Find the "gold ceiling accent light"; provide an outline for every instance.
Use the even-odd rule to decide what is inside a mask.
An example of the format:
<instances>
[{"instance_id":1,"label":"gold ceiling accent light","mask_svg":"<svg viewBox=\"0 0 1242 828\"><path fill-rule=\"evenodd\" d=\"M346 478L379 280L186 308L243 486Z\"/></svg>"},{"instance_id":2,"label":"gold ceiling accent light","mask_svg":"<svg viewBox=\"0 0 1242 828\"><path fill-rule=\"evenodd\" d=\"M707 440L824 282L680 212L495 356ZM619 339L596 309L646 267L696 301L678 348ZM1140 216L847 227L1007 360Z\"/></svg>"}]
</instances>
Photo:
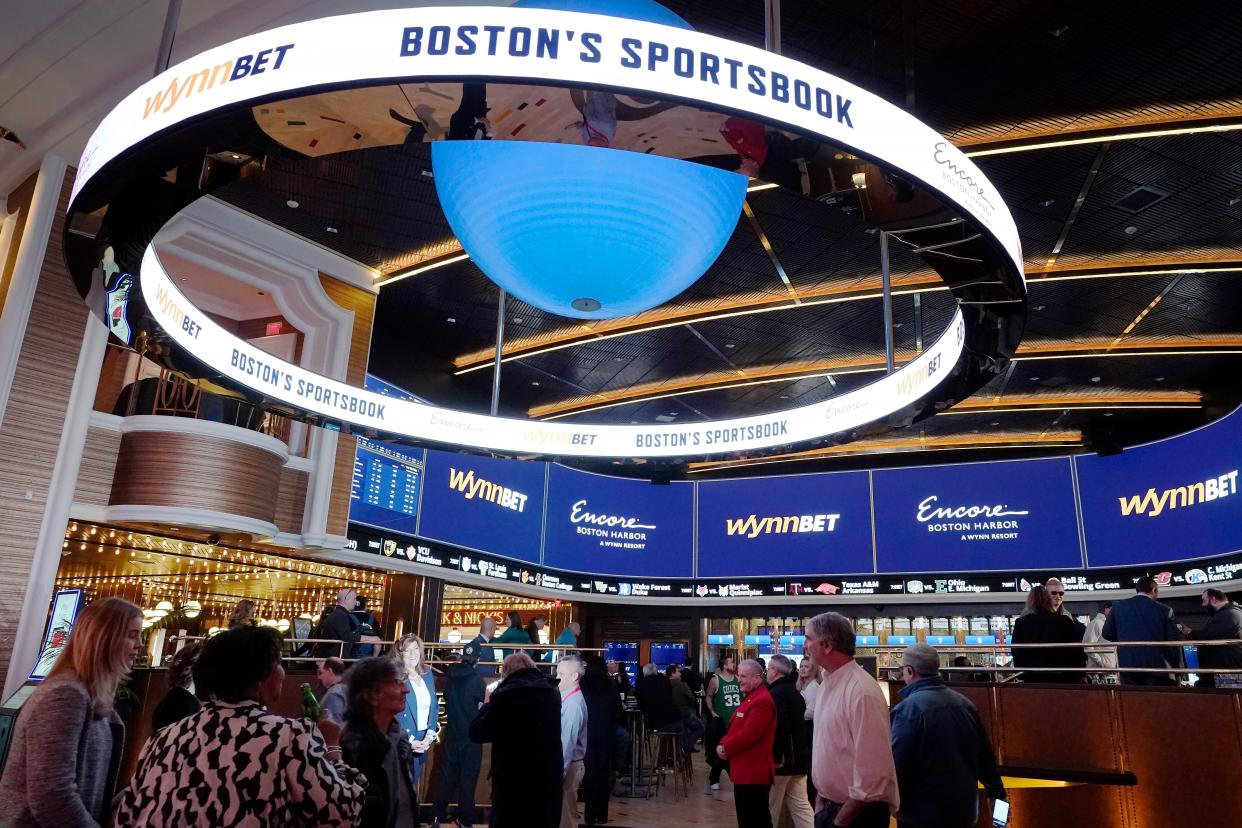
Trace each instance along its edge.
<instances>
[{"instance_id":1,"label":"gold ceiling accent light","mask_svg":"<svg viewBox=\"0 0 1242 828\"><path fill-rule=\"evenodd\" d=\"M381 288L392 283L452 264L470 259L469 253L462 251L447 254L431 260L423 262L411 267L396 271L379 279L375 284L376 288Z\"/></svg>"},{"instance_id":2,"label":"gold ceiling accent light","mask_svg":"<svg viewBox=\"0 0 1242 828\"><path fill-rule=\"evenodd\" d=\"M885 371L884 356L864 355L857 357L835 358L750 367L741 369L639 384L596 394L579 396L530 408L529 416L545 420L637 402L644 402L676 396L802 379ZM913 360L918 354L912 351L902 351L896 356L899 361ZM736 374L740 372L745 378L740 380Z\"/></svg>"},{"instance_id":3,"label":"gold ceiling accent light","mask_svg":"<svg viewBox=\"0 0 1242 828\"><path fill-rule=\"evenodd\" d=\"M1224 133L1242 130L1242 119L1229 119L1210 123L1196 124L1183 121L1163 125L1139 126L1120 126L1074 133L1058 132L1047 135L985 145L973 149L961 144L957 144L968 157L979 157L1112 142L1209 133Z\"/></svg>"},{"instance_id":4,"label":"gold ceiling accent light","mask_svg":"<svg viewBox=\"0 0 1242 828\"><path fill-rule=\"evenodd\" d=\"M693 462L688 465L689 473L699 473L746 467L819 460L857 455L870 454L958 450L993 450L1001 448L1035 448L1082 447L1082 432L1075 430L1041 432L1015 432L999 434L969 434L945 436L909 436L858 441L850 443L753 459Z\"/></svg>"},{"instance_id":5,"label":"gold ceiling accent light","mask_svg":"<svg viewBox=\"0 0 1242 828\"><path fill-rule=\"evenodd\" d=\"M1092 389L1033 393L1007 394L1000 398L990 395L969 398L938 414L940 416L985 413L1007 413L1067 409L1079 410L1124 408L1139 409L1200 408L1202 404L1201 394L1196 391L1164 390L1158 391L1125 391L1118 389Z\"/></svg>"},{"instance_id":6,"label":"gold ceiling accent light","mask_svg":"<svg viewBox=\"0 0 1242 828\"><path fill-rule=\"evenodd\" d=\"M698 393L819 377L884 371L884 358L882 353L848 358L812 360L742 369L745 378L739 379L734 372L724 371L635 385L590 395L582 395L532 407L528 412L529 417L548 420L624 405ZM1242 337L1233 335L1174 339L1136 340L1118 348L1112 339L1103 338L1080 341L1064 340L1024 342L1013 357L1015 361L1071 358L1242 353ZM1197 400L1177 400L1162 407L1192 407L1198 404ZM903 351L895 355L897 363L903 363L917 356L913 351Z\"/></svg>"},{"instance_id":7,"label":"gold ceiling accent light","mask_svg":"<svg viewBox=\"0 0 1242 828\"><path fill-rule=\"evenodd\" d=\"M507 341L503 347L503 363L589 343L688 324L826 304L873 300L881 297L879 273L839 279L818 285L797 288L799 303L792 302L786 294L775 292L749 292L673 306L665 306L636 315L586 323L573 323L556 329ZM1044 264L1030 264L1026 276L1029 284L1089 279L1242 272L1238 250L1224 247L1212 250L1194 250L1194 256L1176 255L1138 259L1130 257L1087 263L1062 260L1050 269ZM928 269L893 276L894 296L948 290L938 275ZM485 348L454 357L455 376L493 367L495 348Z\"/></svg>"}]
</instances>

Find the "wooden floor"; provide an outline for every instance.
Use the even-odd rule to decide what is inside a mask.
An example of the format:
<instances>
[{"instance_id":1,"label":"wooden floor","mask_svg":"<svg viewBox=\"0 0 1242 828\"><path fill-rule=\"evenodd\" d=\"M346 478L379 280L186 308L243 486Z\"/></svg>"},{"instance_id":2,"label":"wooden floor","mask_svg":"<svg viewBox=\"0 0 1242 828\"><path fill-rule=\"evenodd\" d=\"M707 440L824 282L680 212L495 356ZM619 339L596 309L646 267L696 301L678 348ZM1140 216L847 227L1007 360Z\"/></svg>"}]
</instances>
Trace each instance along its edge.
<instances>
[{"instance_id":1,"label":"wooden floor","mask_svg":"<svg viewBox=\"0 0 1242 828\"><path fill-rule=\"evenodd\" d=\"M710 791L708 781L708 769L701 752L693 754L694 766L693 781L687 797L675 798L671 786L663 787L658 795L649 799L614 797L610 801L608 826L615 828L672 828L684 825L715 826L736 826L732 788L727 774L722 777L719 791Z\"/></svg>"}]
</instances>

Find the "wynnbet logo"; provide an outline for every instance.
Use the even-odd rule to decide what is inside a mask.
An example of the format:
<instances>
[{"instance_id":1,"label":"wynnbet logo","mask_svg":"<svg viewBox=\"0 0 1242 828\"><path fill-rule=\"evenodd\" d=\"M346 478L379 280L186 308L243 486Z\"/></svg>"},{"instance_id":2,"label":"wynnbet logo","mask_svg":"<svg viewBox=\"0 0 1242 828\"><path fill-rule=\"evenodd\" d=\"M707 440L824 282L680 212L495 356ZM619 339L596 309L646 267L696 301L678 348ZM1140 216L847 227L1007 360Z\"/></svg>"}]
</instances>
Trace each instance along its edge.
<instances>
[{"instance_id":1,"label":"wynnbet logo","mask_svg":"<svg viewBox=\"0 0 1242 828\"><path fill-rule=\"evenodd\" d=\"M201 93L228 82L280 69L287 53L294 47L293 43L249 54L245 54L185 76L174 77L166 88L146 98L143 116L144 120L157 113L168 113L183 99L189 97L196 92Z\"/></svg>"},{"instance_id":2,"label":"wynnbet logo","mask_svg":"<svg viewBox=\"0 0 1242 828\"><path fill-rule=\"evenodd\" d=\"M753 539L762 534L811 533L834 532L840 514L821 514L765 517L761 518L753 514L743 519L725 519L727 536L737 536Z\"/></svg>"},{"instance_id":3,"label":"wynnbet logo","mask_svg":"<svg viewBox=\"0 0 1242 828\"><path fill-rule=\"evenodd\" d=\"M477 498L522 513L529 495L480 478L476 478L473 470L462 472L450 467L449 472L449 485L451 489L463 493L468 500Z\"/></svg>"},{"instance_id":4,"label":"wynnbet logo","mask_svg":"<svg viewBox=\"0 0 1242 828\"><path fill-rule=\"evenodd\" d=\"M1217 500L1237 493L1237 482L1238 470L1233 470L1224 474L1191 484L1170 488L1158 493L1154 488L1149 488L1146 493L1138 495L1118 497L1122 516L1139 516L1156 517L1165 511Z\"/></svg>"}]
</instances>

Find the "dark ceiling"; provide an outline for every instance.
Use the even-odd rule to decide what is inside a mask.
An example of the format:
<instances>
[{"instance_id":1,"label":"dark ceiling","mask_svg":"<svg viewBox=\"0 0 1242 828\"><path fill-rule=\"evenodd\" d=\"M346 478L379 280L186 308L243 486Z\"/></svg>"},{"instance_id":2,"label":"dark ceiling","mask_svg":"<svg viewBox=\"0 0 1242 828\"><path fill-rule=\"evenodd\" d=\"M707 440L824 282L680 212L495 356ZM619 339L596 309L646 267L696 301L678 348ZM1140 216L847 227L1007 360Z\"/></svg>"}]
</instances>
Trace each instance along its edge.
<instances>
[{"instance_id":1,"label":"dark ceiling","mask_svg":"<svg viewBox=\"0 0 1242 828\"><path fill-rule=\"evenodd\" d=\"M888 2L784 3L782 52L882 94L971 152L1016 144L1023 151L974 158L1005 198L1021 234L1030 292L1030 314L1019 357L1004 374L956 409L876 440L788 459L790 469L1034 454L1094 449L1107 451L1183 430L1220 415L1242 399L1235 375L1242 361L1242 130L1175 135L1047 148L1029 144L1139 128L1159 130L1242 120L1242 14L1233 3ZM697 284L652 315L615 327L584 326L510 299L506 307L506 355L501 386L501 412L519 416L560 416L591 422L676 422L752 414L820 400L872 381L884 363L881 303L872 296L879 269L878 241L851 203L821 204L775 189L749 195L756 222L741 221L716 265ZM365 150L320 158L269 158L268 174L216 193L230 202L386 272L457 249L438 205L425 146ZM485 410L491 386L490 367L455 376L455 370L489 361L494 350L497 289L471 262L464 260L382 288L373 337L371 372L440 404ZM897 287L928 289L895 298L898 356L939 334L952 312L952 295L927 280L924 264L897 244L893 264ZM700 31L763 46L762 0L666 2ZM774 263L760 242L755 225L765 234L803 305L792 306ZM1153 190L1155 203L1137 211L1117 203L1140 187ZM726 464L695 469L703 473L738 473Z\"/></svg>"}]
</instances>

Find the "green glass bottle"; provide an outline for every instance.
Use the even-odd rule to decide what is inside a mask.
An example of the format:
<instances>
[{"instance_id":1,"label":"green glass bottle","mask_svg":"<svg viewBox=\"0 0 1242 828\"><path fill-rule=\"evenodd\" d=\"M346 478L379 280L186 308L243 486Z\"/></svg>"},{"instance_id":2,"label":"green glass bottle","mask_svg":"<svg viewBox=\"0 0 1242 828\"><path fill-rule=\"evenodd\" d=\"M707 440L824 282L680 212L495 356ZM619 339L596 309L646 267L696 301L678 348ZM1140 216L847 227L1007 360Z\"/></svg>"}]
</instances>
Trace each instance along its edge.
<instances>
[{"instance_id":1,"label":"green glass bottle","mask_svg":"<svg viewBox=\"0 0 1242 828\"><path fill-rule=\"evenodd\" d=\"M309 683L304 683L300 685L302 715L312 721L318 721L321 714L321 709L319 701Z\"/></svg>"}]
</instances>

